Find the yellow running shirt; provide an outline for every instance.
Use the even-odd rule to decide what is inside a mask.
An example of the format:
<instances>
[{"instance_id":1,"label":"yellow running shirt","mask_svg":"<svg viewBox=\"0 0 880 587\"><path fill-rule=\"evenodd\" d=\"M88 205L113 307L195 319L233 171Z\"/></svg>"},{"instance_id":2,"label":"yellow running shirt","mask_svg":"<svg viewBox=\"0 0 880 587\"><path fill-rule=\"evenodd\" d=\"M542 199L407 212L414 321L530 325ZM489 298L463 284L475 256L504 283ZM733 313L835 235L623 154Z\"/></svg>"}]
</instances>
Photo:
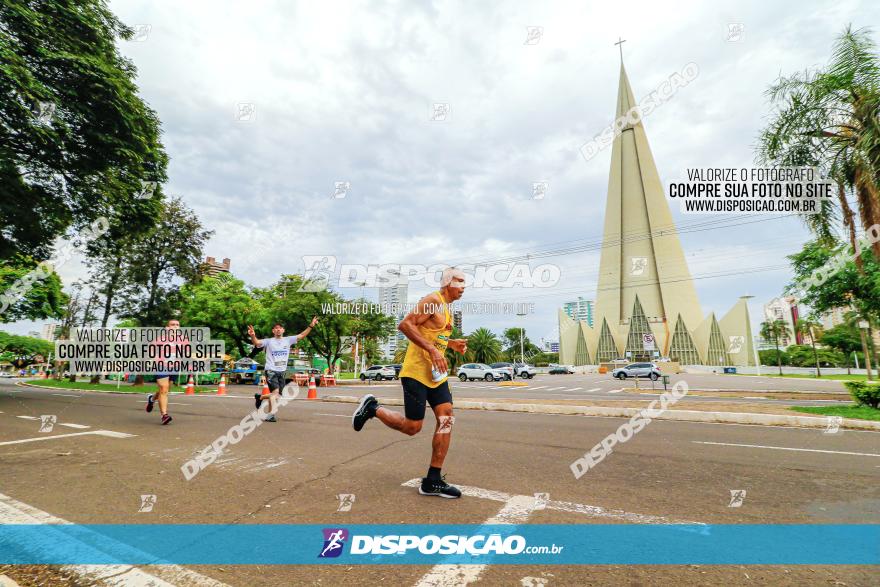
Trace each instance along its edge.
<instances>
[{"instance_id":1,"label":"yellow running shirt","mask_svg":"<svg viewBox=\"0 0 880 587\"><path fill-rule=\"evenodd\" d=\"M412 378L431 388L437 387L448 379L445 377L439 381L432 381L432 363L429 353L414 343L410 341L399 376ZM437 329L422 325L418 326L421 336L434 344L435 348L444 354L447 347L449 338L452 332L452 322L447 303L439 290L437 294L442 301L446 322L444 327Z\"/></svg>"}]
</instances>

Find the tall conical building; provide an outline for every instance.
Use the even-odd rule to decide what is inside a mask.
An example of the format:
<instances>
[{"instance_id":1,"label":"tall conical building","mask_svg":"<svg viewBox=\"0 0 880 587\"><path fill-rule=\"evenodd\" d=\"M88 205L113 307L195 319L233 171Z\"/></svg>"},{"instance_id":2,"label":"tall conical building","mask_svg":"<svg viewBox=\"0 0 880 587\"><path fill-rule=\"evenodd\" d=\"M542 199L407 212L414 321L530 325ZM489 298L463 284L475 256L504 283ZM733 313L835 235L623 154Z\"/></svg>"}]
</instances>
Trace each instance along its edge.
<instances>
[{"instance_id":1,"label":"tall conical building","mask_svg":"<svg viewBox=\"0 0 880 587\"><path fill-rule=\"evenodd\" d=\"M750 364L751 339L746 302L736 307L735 320L730 312L721 322L727 327L724 332L713 314L704 318L640 116L634 109L636 102L624 67L621 62L616 117L628 121L613 141L595 311L594 326L572 320L560 310L560 363L577 365L596 364L620 357L645 358L664 355L685 364ZM646 351L644 342L647 334L653 335L654 349Z\"/></svg>"}]
</instances>

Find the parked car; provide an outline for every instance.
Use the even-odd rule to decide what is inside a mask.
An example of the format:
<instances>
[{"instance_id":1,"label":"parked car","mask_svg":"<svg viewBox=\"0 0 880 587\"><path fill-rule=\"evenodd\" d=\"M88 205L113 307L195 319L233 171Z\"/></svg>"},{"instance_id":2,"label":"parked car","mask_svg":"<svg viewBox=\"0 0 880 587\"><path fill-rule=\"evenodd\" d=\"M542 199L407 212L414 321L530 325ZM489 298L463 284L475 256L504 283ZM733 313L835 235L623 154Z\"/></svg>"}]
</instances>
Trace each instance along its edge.
<instances>
[{"instance_id":1,"label":"parked car","mask_svg":"<svg viewBox=\"0 0 880 587\"><path fill-rule=\"evenodd\" d=\"M522 378L530 379L534 377L537 373L536 369L532 366L524 363L515 363L514 367L516 375Z\"/></svg>"},{"instance_id":2,"label":"parked car","mask_svg":"<svg viewBox=\"0 0 880 587\"><path fill-rule=\"evenodd\" d=\"M394 379L399 379L399 375L402 368L402 364L393 364L388 366L393 367L395 371L395 375Z\"/></svg>"},{"instance_id":3,"label":"parked car","mask_svg":"<svg viewBox=\"0 0 880 587\"><path fill-rule=\"evenodd\" d=\"M457 373L461 381L468 381L476 379L481 379L486 381L503 380L509 377L509 372L504 369L499 369L493 368L488 365L480 363L470 363L460 366Z\"/></svg>"},{"instance_id":4,"label":"parked car","mask_svg":"<svg viewBox=\"0 0 880 587\"><path fill-rule=\"evenodd\" d=\"M360 376L361 381L364 381L368 379L372 379L377 381L388 380L392 380L396 378L397 374L393 366L387 365L373 365L361 373Z\"/></svg>"},{"instance_id":5,"label":"parked car","mask_svg":"<svg viewBox=\"0 0 880 587\"><path fill-rule=\"evenodd\" d=\"M623 367L612 370L612 376L622 380L631 377L648 377L653 380L659 379L662 375L660 370L655 363L632 363Z\"/></svg>"},{"instance_id":6,"label":"parked car","mask_svg":"<svg viewBox=\"0 0 880 587\"><path fill-rule=\"evenodd\" d=\"M11 373L7 372L0 372L0 378L11 378L16 376Z\"/></svg>"},{"instance_id":7,"label":"parked car","mask_svg":"<svg viewBox=\"0 0 880 587\"><path fill-rule=\"evenodd\" d=\"M567 366L557 365L550 368L547 374L573 374L575 371Z\"/></svg>"},{"instance_id":8,"label":"parked car","mask_svg":"<svg viewBox=\"0 0 880 587\"><path fill-rule=\"evenodd\" d=\"M494 369L500 369L504 370L507 375L506 379L511 380L515 377L515 370L513 364L508 362L498 362L490 364L490 367Z\"/></svg>"}]
</instances>

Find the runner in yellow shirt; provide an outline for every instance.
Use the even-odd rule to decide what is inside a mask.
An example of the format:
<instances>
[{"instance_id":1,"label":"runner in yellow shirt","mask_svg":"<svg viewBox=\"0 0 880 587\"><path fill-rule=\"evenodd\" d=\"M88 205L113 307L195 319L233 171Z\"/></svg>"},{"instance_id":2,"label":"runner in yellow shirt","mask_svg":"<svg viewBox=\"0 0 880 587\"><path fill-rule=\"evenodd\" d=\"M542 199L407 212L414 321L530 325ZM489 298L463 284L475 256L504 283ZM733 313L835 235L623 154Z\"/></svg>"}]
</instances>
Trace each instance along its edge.
<instances>
[{"instance_id":1,"label":"runner in yellow shirt","mask_svg":"<svg viewBox=\"0 0 880 587\"><path fill-rule=\"evenodd\" d=\"M421 430L427 403L431 405L437 419L432 444L432 456L427 476L423 478L419 491L423 495L457 498L461 496L460 490L446 483L440 472L450 444L452 427L454 422L452 400L448 384L448 369L444 354L447 347L463 354L467 351L467 339L451 339L452 319L448 304L462 298L466 278L461 270L449 267L443 271L440 290L423 298L415 309L407 315L398 327L410 341L400 373L400 380L403 386L405 415L380 406L376 397L369 393L363 397L352 418L354 430L360 431L368 420L375 416L387 426L408 435L415 435Z\"/></svg>"}]
</instances>

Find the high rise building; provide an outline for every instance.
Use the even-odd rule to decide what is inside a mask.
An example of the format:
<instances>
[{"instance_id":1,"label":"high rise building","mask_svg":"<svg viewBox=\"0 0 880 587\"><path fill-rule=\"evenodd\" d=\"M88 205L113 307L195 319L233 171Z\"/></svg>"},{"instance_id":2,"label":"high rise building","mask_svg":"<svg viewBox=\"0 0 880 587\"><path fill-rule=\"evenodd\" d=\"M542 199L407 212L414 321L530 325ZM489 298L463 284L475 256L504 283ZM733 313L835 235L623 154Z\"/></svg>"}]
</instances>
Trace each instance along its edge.
<instances>
[{"instance_id":1,"label":"high rise building","mask_svg":"<svg viewBox=\"0 0 880 587\"><path fill-rule=\"evenodd\" d=\"M587 300L580 296L579 295L576 301L565 302L563 306L563 310L571 319L583 321L587 322L588 326L592 328L593 326L593 300Z\"/></svg>"},{"instance_id":2,"label":"high rise building","mask_svg":"<svg viewBox=\"0 0 880 587\"><path fill-rule=\"evenodd\" d=\"M392 282L378 288L378 300L379 306L383 312L395 318L395 326L399 325L400 321L405 317L408 298L408 283L398 272ZM400 331L396 331L385 341L381 343L380 347L384 357L392 359L399 346L405 338Z\"/></svg>"},{"instance_id":3,"label":"high rise building","mask_svg":"<svg viewBox=\"0 0 880 587\"><path fill-rule=\"evenodd\" d=\"M222 262L218 263L214 257L207 257L205 261L202 265L202 273L208 276L215 277L221 273L229 273L231 262L229 258L224 258Z\"/></svg>"},{"instance_id":4,"label":"high rise building","mask_svg":"<svg viewBox=\"0 0 880 587\"><path fill-rule=\"evenodd\" d=\"M463 318L461 310L453 310L453 325L458 331L462 332L462 318Z\"/></svg>"},{"instance_id":5,"label":"high rise building","mask_svg":"<svg viewBox=\"0 0 880 587\"><path fill-rule=\"evenodd\" d=\"M792 296L783 296L772 299L764 306L765 320L782 320L786 325L788 331L779 337L779 346L782 350L793 344L812 344L809 334L796 333L795 326L797 321L805 315L801 310L797 298ZM775 348L775 340L762 340L762 346L766 348Z\"/></svg>"},{"instance_id":6,"label":"high rise building","mask_svg":"<svg viewBox=\"0 0 880 587\"><path fill-rule=\"evenodd\" d=\"M703 315L641 119L633 120L627 115L637 104L624 67L621 62L616 113L617 119L627 121L613 140L593 327L571 318L563 310L559 310L560 363L579 365L596 364L627 356L635 360L665 355L684 364L723 365L754 365L753 343L746 300L742 298L719 321L714 314ZM652 341L653 350L645 350L646 340Z\"/></svg>"},{"instance_id":7,"label":"high rise building","mask_svg":"<svg viewBox=\"0 0 880 587\"><path fill-rule=\"evenodd\" d=\"M60 325L53 323L47 323L42 326L40 337L41 338L50 342L54 342L57 336L57 332Z\"/></svg>"}]
</instances>

